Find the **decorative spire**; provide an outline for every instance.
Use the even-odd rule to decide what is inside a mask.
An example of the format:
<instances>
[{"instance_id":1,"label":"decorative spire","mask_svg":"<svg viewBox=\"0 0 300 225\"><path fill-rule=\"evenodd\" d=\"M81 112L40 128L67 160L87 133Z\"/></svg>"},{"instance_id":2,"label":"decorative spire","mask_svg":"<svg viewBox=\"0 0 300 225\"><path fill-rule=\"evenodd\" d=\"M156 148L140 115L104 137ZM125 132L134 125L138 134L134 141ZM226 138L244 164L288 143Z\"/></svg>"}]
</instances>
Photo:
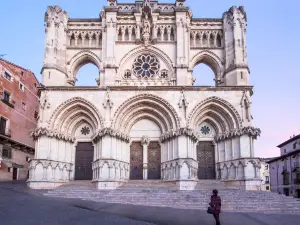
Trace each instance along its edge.
<instances>
[{"instance_id":1,"label":"decorative spire","mask_svg":"<svg viewBox=\"0 0 300 225\"><path fill-rule=\"evenodd\" d=\"M107 0L108 6L117 6L117 0Z\"/></svg>"}]
</instances>

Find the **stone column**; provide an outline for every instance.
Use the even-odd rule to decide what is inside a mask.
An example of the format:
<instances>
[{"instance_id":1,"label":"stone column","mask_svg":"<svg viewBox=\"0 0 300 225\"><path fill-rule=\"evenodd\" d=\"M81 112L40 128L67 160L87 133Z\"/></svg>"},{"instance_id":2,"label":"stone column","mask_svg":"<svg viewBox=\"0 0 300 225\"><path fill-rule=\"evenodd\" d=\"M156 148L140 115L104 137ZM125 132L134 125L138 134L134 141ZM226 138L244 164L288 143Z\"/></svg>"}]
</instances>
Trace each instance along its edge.
<instances>
[{"instance_id":1,"label":"stone column","mask_svg":"<svg viewBox=\"0 0 300 225\"><path fill-rule=\"evenodd\" d=\"M148 136L143 136L141 142L141 143L143 147L143 179L146 180L147 180L148 166L148 147L150 143L150 140Z\"/></svg>"}]
</instances>

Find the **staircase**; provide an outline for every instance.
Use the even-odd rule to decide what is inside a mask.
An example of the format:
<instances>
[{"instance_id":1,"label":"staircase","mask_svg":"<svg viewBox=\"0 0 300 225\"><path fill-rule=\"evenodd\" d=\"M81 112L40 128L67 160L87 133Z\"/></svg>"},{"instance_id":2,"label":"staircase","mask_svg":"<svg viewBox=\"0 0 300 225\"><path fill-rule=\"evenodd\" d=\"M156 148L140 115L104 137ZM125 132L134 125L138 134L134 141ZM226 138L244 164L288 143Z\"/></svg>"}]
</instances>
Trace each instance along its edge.
<instances>
[{"instance_id":1,"label":"staircase","mask_svg":"<svg viewBox=\"0 0 300 225\"><path fill-rule=\"evenodd\" d=\"M237 189L227 189L226 186L218 181L199 181L194 191L183 191L175 190L175 184L171 182L165 183L158 181L130 181L116 190L96 190L93 184L89 182L74 182L49 191L44 196L64 198L77 198L90 201L112 203L150 206L165 207L169 207L183 209L193 209L206 210L211 196L212 189L218 189L222 200L222 211L247 212L276 213L300 214L300 199L297 199L274 193L261 191L245 191Z\"/></svg>"}]
</instances>

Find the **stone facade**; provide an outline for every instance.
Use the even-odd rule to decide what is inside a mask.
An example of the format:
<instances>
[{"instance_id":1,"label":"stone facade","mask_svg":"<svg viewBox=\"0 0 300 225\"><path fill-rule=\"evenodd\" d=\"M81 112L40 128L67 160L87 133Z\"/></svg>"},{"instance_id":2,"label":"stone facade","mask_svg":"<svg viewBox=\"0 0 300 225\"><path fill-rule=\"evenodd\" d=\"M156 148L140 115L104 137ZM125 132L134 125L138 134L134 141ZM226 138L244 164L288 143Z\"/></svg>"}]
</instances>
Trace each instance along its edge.
<instances>
[{"instance_id":1,"label":"stone facade","mask_svg":"<svg viewBox=\"0 0 300 225\"><path fill-rule=\"evenodd\" d=\"M34 74L30 71L3 59L0 59L0 90L1 94L0 109L0 180L27 179L28 173L29 160L33 158L34 150L34 140L30 137L30 133L35 129L37 125L39 100L38 91L39 83Z\"/></svg>"},{"instance_id":2,"label":"stone facade","mask_svg":"<svg viewBox=\"0 0 300 225\"><path fill-rule=\"evenodd\" d=\"M197 147L199 143L208 142L214 146L213 154L215 177L231 185L255 190L260 188L260 160L254 157L254 141L260 134L260 130L252 126L251 102L252 88L249 84L249 72L246 49L246 27L247 17L243 7L232 7L219 19L193 19L191 10L186 6L184 0L178 0L173 4L161 4L156 1L138 1L134 4L120 4L113 0L109 0L97 19L72 19L58 6L48 7L45 18L46 26L46 44L44 64L42 71L44 88L41 92L41 112L37 130L32 134L36 141L36 157L31 163L30 178L27 184L33 188L55 187L75 178L77 146L79 142L93 142L94 154L92 165L93 179L99 189L114 189L130 179L132 171L132 161L141 151L142 179L146 179L151 169L149 152L151 143L158 142L160 147L160 176L162 180L176 182L180 189L193 189L199 177L199 157ZM76 73L85 63L92 63L99 68L98 87L75 87ZM215 75L216 86L212 87L194 86L193 68L200 63L204 63L211 67ZM130 155L135 142L140 142L140 147L136 146L136 155Z\"/></svg>"},{"instance_id":3,"label":"stone facade","mask_svg":"<svg viewBox=\"0 0 300 225\"><path fill-rule=\"evenodd\" d=\"M294 196L300 198L300 135L298 135L293 137L278 146L280 148L281 156L273 159L268 162L269 164L270 172L271 192L275 192L289 196Z\"/></svg>"}]
</instances>

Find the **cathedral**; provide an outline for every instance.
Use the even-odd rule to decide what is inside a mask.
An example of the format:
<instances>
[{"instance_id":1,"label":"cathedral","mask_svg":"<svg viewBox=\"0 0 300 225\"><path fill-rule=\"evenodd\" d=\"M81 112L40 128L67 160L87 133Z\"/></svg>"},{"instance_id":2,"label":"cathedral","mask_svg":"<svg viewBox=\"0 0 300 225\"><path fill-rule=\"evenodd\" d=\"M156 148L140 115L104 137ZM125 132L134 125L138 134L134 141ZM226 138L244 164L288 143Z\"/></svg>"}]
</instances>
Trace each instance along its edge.
<instances>
[{"instance_id":1,"label":"cathedral","mask_svg":"<svg viewBox=\"0 0 300 225\"><path fill-rule=\"evenodd\" d=\"M261 130L252 126L251 101L253 87L249 83L249 69L247 59L246 36L247 16L244 8L233 6L219 18L194 18L185 0L175 0L172 4L160 3L156 0L137 0L133 3L119 3L115 0L108 0L97 18L86 19L71 18L58 6L49 6L45 14L45 52L42 73L42 83L38 126L31 134L35 141L35 158L30 161L28 187L35 189L54 188L74 180L87 180L95 184L98 189L117 189L130 180L161 180L161 182L173 182L179 190L193 190L198 180L219 180L230 186L239 186L246 190L256 190L260 185L260 160L254 156L254 142ZM90 62L100 70L96 81L97 86L75 86L77 73L80 68ZM215 86L194 86L193 68L202 63L210 67L214 73Z\"/></svg>"}]
</instances>

